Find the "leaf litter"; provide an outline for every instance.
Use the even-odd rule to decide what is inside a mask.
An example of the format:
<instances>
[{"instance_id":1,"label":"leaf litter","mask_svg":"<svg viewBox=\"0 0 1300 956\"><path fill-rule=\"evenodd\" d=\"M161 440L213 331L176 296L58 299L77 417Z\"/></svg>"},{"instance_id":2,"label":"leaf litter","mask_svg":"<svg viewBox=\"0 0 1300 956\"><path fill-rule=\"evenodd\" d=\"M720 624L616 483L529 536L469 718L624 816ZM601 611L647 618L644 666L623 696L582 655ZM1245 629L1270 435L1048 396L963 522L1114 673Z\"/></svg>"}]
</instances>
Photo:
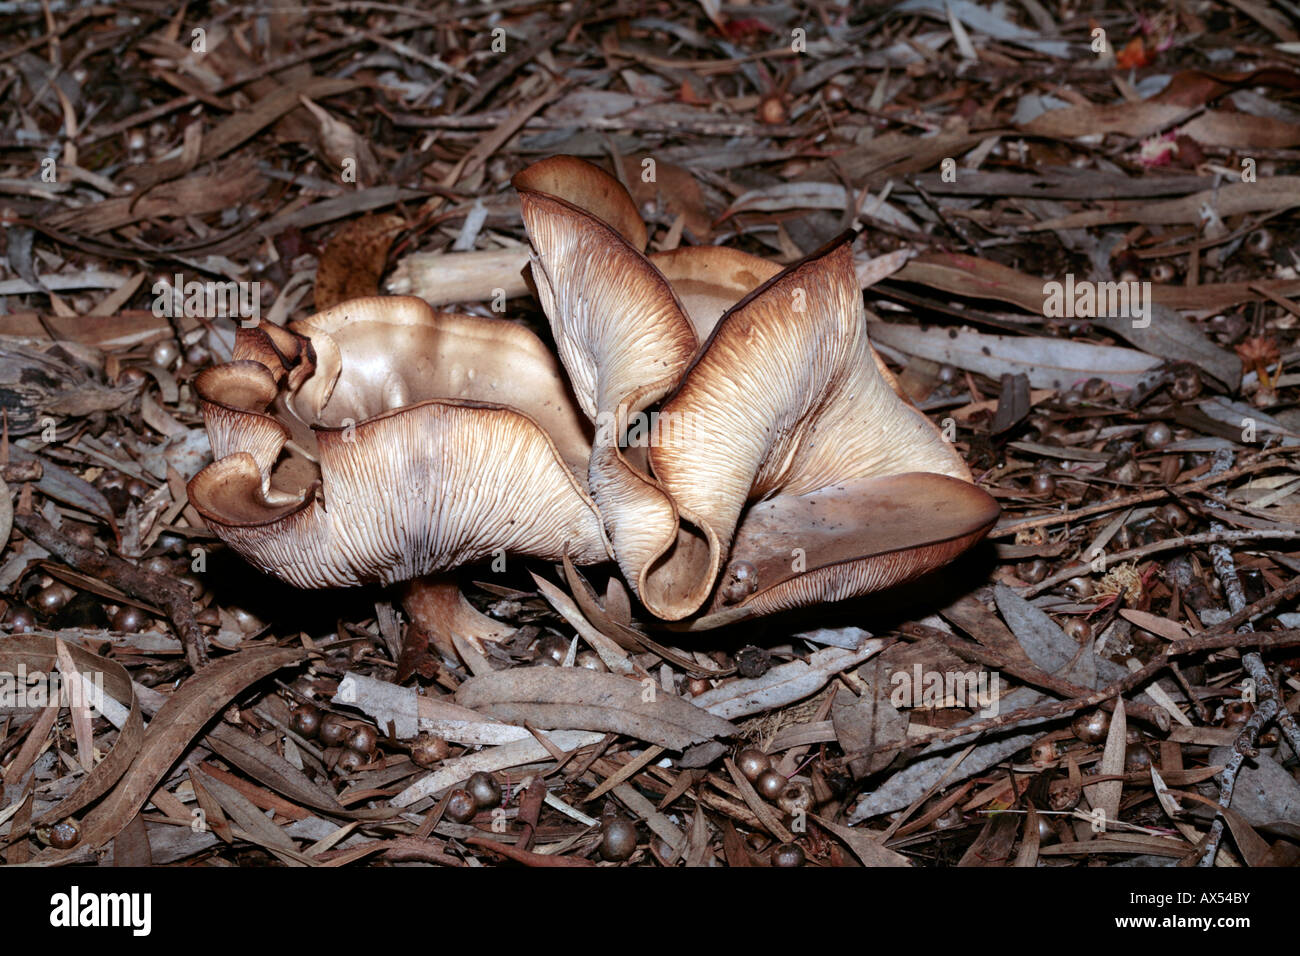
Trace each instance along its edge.
<instances>
[{"instance_id":1,"label":"leaf litter","mask_svg":"<svg viewBox=\"0 0 1300 956\"><path fill-rule=\"evenodd\" d=\"M160 864L223 860L251 865L777 865L794 843L805 865L1293 864L1300 860L1298 484L1300 71L1292 15L1256 4L1209 4L1150 19L1111 3L1100 49L1089 20L1058 20L1045 6L916 1L825 19L805 3L746 11L674 0L650 17L594 2L561 18L542 4L359 12L342 3L265 21L240 7L211 14L202 52L185 45L168 10L138 5L132 25L107 6L78 13L16 2L0 52L3 260L0 264L0 673L102 679L93 707L35 695L0 708L0 845L5 863L97 862L111 852ZM396 290L485 316L500 288L511 318L538 329L545 322L520 275L528 247L507 183L529 161L552 152L581 154L626 181L659 249L719 242L787 263L853 226L874 339L909 397L947 432L1004 512L986 545L904 594L798 612L713 636L652 630L618 582L539 565L475 571L461 585L501 638L432 641L394 613L395 595L377 588L303 596L251 571L217 545L184 493L208 453L192 379L232 351L235 316L160 309L176 277L255 289L257 312L278 324L355 296ZM777 794L763 794L743 769L755 749L784 780ZM636 845L617 860L602 853L602 834L630 819ZM501 792L448 815L481 773ZM803 24L806 47L776 42Z\"/></svg>"}]
</instances>

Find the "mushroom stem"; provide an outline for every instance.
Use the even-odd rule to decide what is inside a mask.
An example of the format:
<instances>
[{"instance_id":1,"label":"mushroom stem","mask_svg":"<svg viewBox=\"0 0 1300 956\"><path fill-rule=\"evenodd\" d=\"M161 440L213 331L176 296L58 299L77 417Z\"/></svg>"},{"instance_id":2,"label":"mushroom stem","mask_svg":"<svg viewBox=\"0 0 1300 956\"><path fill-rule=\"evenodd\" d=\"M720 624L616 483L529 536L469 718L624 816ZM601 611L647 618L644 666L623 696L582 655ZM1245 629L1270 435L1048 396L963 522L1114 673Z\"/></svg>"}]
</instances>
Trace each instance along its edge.
<instances>
[{"instance_id":1,"label":"mushroom stem","mask_svg":"<svg viewBox=\"0 0 1300 956\"><path fill-rule=\"evenodd\" d=\"M431 574L410 580L403 585L402 604L410 620L424 631L442 656L451 661L459 661L461 657L454 644L453 635L469 641L481 654L484 650L482 641L506 641L513 635L514 629L477 611L466 599L452 576L445 574Z\"/></svg>"}]
</instances>

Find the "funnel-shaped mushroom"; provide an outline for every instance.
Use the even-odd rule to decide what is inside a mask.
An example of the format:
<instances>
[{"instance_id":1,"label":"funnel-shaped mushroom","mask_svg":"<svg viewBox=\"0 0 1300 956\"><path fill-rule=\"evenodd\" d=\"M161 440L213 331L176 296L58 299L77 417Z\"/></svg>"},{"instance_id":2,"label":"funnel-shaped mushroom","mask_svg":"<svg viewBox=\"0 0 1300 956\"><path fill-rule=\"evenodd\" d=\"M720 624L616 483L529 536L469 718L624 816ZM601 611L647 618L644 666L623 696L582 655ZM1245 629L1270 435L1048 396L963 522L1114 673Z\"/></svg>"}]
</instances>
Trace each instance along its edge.
<instances>
[{"instance_id":1,"label":"funnel-shaped mushroom","mask_svg":"<svg viewBox=\"0 0 1300 956\"><path fill-rule=\"evenodd\" d=\"M985 534L999 511L931 423L907 401L866 337L866 315L848 243L843 239L788 269L736 251L706 246L645 256L646 231L627 192L612 177L573 157L556 157L524 170L515 180L533 250L531 276L555 338L558 361L531 332L510 322L434 312L416 298L372 298L349 301L284 329L268 324L238 332L234 361L202 373L196 383L215 458L190 484L190 498L218 535L255 565L303 588L410 580L506 552L590 564L614 559L651 615L692 628L712 627L738 618L864 594L919 575L950 560ZM477 613L441 585L407 603L459 622Z\"/></svg>"},{"instance_id":2,"label":"funnel-shaped mushroom","mask_svg":"<svg viewBox=\"0 0 1300 956\"><path fill-rule=\"evenodd\" d=\"M642 602L655 616L674 621L694 615L713 597L709 612L695 626L711 626L745 616L858 595L907 580L949 561L985 534L999 513L994 500L971 483L967 466L927 419L901 396L866 336L866 316L847 240L839 241L785 271L755 258L715 249L682 250L648 259L611 225L566 200L539 192L518 181L525 224L535 252L531 271L563 360L586 414L615 428L597 431L588 479L620 567ZM666 382L678 383L656 414L646 455L634 456L619 448L631 418L667 395ZM691 357L693 339L708 338ZM728 558L726 579L715 589Z\"/></svg>"},{"instance_id":3,"label":"funnel-shaped mushroom","mask_svg":"<svg viewBox=\"0 0 1300 956\"><path fill-rule=\"evenodd\" d=\"M189 497L216 533L253 564L303 588L406 580L506 552L556 559L568 553L581 563L603 561L609 553L582 476L591 448L554 358L531 332L510 322L433 312L418 298L354 299L284 330L268 324L239 331L234 362L205 371L195 382L216 460L190 482Z\"/></svg>"}]
</instances>

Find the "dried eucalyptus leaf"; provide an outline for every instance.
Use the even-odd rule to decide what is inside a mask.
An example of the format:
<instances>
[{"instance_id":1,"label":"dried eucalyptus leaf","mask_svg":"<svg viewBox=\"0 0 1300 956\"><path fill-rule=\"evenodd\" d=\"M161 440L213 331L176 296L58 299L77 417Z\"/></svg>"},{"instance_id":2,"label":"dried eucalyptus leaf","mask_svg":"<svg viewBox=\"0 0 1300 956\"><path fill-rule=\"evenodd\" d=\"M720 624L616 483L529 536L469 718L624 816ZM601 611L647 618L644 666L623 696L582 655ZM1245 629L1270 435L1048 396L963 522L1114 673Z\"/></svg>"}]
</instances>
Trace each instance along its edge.
<instances>
[{"instance_id":1,"label":"dried eucalyptus leaf","mask_svg":"<svg viewBox=\"0 0 1300 956\"><path fill-rule=\"evenodd\" d=\"M873 638L865 641L854 651L831 647L813 653L806 662L796 660L773 668L759 678L733 680L693 698L693 704L717 716L730 719L777 708L804 698L818 691L837 674L853 667L877 653L885 645L881 639Z\"/></svg>"},{"instance_id":2,"label":"dried eucalyptus leaf","mask_svg":"<svg viewBox=\"0 0 1300 956\"><path fill-rule=\"evenodd\" d=\"M686 700L660 691L656 685L581 668L531 668L510 669L474 677L461 685L456 694L457 703L514 724L529 723L540 728L581 729L620 733L676 751L714 737L733 735L737 729L731 723Z\"/></svg>"},{"instance_id":3,"label":"dried eucalyptus leaf","mask_svg":"<svg viewBox=\"0 0 1300 956\"><path fill-rule=\"evenodd\" d=\"M858 698L840 687L831 708L831 719L838 742L846 754L901 740L906 737L909 720L890 703L888 688L876 685L873 681L873 686ZM896 752L884 751L849 762L849 769L855 778L860 778L880 770L893 761Z\"/></svg>"},{"instance_id":4,"label":"dried eucalyptus leaf","mask_svg":"<svg viewBox=\"0 0 1300 956\"><path fill-rule=\"evenodd\" d=\"M1226 386L1230 392L1236 392L1240 386L1242 374L1241 361L1236 355L1216 345L1194 324L1167 306L1148 302L1150 313L1145 323L1136 323L1129 317L1099 317L1092 320L1094 324L1107 329L1149 355L1171 360L1190 361Z\"/></svg>"},{"instance_id":5,"label":"dried eucalyptus leaf","mask_svg":"<svg viewBox=\"0 0 1300 956\"><path fill-rule=\"evenodd\" d=\"M876 790L859 802L847 822L852 824L908 806L924 794L947 772L952 759L964 747L978 739L979 735L973 734L951 740L937 742L922 750L922 755L902 770L893 774ZM1036 718L1019 724L1010 736L999 736L997 731L985 732L991 739L975 748L946 779L948 784L959 782L983 771L1027 747L1040 736L1040 732L1030 729L1053 718ZM998 709L1008 712L1033 706L1046 699L1043 695L1027 688L1020 688L1001 698ZM961 723L968 723L982 719L978 715Z\"/></svg>"},{"instance_id":6,"label":"dried eucalyptus leaf","mask_svg":"<svg viewBox=\"0 0 1300 956\"><path fill-rule=\"evenodd\" d=\"M1147 378L1162 360L1132 349L1096 345L1048 337L989 335L966 329L936 330L907 325L873 322L868 324L872 342L911 355L952 365L998 379L1004 374L1026 374L1033 388L1067 389L1077 382L1098 376L1116 387L1132 388Z\"/></svg>"}]
</instances>

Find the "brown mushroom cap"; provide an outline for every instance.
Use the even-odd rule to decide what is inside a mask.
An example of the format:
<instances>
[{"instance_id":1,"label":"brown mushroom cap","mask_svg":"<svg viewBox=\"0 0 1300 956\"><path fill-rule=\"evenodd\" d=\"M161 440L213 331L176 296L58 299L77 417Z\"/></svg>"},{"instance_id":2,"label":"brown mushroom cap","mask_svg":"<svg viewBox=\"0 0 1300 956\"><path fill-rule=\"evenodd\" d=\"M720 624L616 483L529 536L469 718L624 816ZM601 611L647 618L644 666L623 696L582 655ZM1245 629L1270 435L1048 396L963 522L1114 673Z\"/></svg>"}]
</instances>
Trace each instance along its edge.
<instances>
[{"instance_id":1,"label":"brown mushroom cap","mask_svg":"<svg viewBox=\"0 0 1300 956\"><path fill-rule=\"evenodd\" d=\"M599 510L616 559L626 575L633 575L663 552L674 536L678 521L675 505L638 461L624 454L621 444L630 420L661 399L675 385L697 349L697 337L670 284L627 239L603 219L558 196L537 192L525 185L531 177L516 176L524 222L534 249L531 271L539 299L549 319L559 355L581 407L596 426L588 469L588 484ZM605 198L622 187L608 175L604 189L586 189Z\"/></svg>"},{"instance_id":2,"label":"brown mushroom cap","mask_svg":"<svg viewBox=\"0 0 1300 956\"><path fill-rule=\"evenodd\" d=\"M757 561L757 585L726 618L865 593L942 565L985 533L998 513L993 499L970 483L969 469L928 419L906 400L867 339L866 315L849 245L842 240L787 269L728 249L680 250L646 259L597 216L564 199L521 188L523 216L535 251L532 272L563 361L589 417L615 412L620 430L613 442L594 441L589 482L623 573L646 607L659 618L676 621L697 613L713 593L725 560ZM662 426L644 458L622 453L617 444L625 418L667 395L657 415ZM771 546L807 537L805 570L777 573ZM708 339L689 362L684 359L692 337ZM932 505L946 497L954 507L937 514ZM817 505L836 516L819 524ZM670 396L662 386L673 375L679 379Z\"/></svg>"},{"instance_id":3,"label":"brown mushroom cap","mask_svg":"<svg viewBox=\"0 0 1300 956\"><path fill-rule=\"evenodd\" d=\"M285 330L241 329L237 355L263 359L244 358L201 375L196 383L216 460L190 481L190 499L220 537L252 563L300 587L320 587L403 580L507 552L593 564L609 556L598 517L580 476L591 448L554 359L531 333L514 323L434 312L418 298L355 299ZM305 434L299 454L281 456L294 429Z\"/></svg>"},{"instance_id":4,"label":"brown mushroom cap","mask_svg":"<svg viewBox=\"0 0 1300 956\"><path fill-rule=\"evenodd\" d=\"M616 231L639 253L645 250L647 239L647 230L634 201L620 182L600 168L577 157L569 155L556 155L533 164L513 176L512 185L519 191L548 196L565 201L595 217Z\"/></svg>"},{"instance_id":5,"label":"brown mushroom cap","mask_svg":"<svg viewBox=\"0 0 1300 956\"><path fill-rule=\"evenodd\" d=\"M650 255L650 262L667 279L686 311L700 342L706 341L719 319L743 298L782 271L782 267L774 262L727 247L717 246L686 246Z\"/></svg>"},{"instance_id":6,"label":"brown mushroom cap","mask_svg":"<svg viewBox=\"0 0 1300 956\"><path fill-rule=\"evenodd\" d=\"M869 592L943 564L986 532L999 513L994 500L971 483L966 465L923 414L901 398L880 371L866 334L865 312L848 243L842 240L778 274L726 313L662 412L689 424L681 440L668 440L649 450L653 473L709 541L713 575L722 557L752 563L759 573L750 583L757 590L742 604L751 614ZM652 569L646 583L666 594L684 593L679 580L697 569L667 561ZM750 525L745 538L732 542L742 518Z\"/></svg>"}]
</instances>

